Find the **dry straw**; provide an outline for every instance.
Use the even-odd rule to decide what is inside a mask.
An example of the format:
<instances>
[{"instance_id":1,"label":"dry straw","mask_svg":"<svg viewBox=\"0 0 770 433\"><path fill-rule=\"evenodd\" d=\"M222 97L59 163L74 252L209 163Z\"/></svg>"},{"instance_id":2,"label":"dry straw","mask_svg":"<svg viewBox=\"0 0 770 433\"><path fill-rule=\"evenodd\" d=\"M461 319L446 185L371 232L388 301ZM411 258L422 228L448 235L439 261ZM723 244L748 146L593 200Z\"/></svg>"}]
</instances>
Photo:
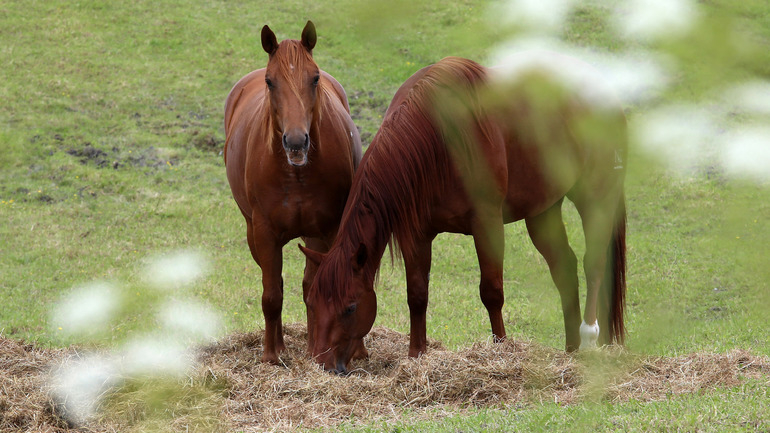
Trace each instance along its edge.
<instances>
[{"instance_id":1,"label":"dry straw","mask_svg":"<svg viewBox=\"0 0 770 433\"><path fill-rule=\"evenodd\" d=\"M290 325L285 328L287 350L282 356L283 367L260 364L262 333L234 334L200 350L196 370L182 381L189 384L189 395L178 401L202 407L170 409L172 418L161 431L282 431L301 427L314 428L333 427L345 423L363 423L400 419L408 412L410 421L461 413L474 408L515 409L545 401L569 404L592 399L620 402L629 400L650 401L663 400L672 395L738 385L744 376L770 382L770 359L738 350L723 354L695 354L677 357L640 357L613 348L575 356L525 341L483 342L461 351L448 351L433 341L427 354L418 359L407 359L408 336L383 328L375 328L366 340L372 358L355 362L349 377L338 377L323 371L305 356L306 332L303 325ZM0 339L0 431L89 432L135 431L147 409L141 403L144 396L140 384L134 383L106 398L99 418L81 426L69 426L57 415L56 404L49 396L46 380L49 369L63 359L79 355L76 349L44 349L7 339ZM215 412L216 420L199 416L207 410Z\"/></svg>"}]
</instances>

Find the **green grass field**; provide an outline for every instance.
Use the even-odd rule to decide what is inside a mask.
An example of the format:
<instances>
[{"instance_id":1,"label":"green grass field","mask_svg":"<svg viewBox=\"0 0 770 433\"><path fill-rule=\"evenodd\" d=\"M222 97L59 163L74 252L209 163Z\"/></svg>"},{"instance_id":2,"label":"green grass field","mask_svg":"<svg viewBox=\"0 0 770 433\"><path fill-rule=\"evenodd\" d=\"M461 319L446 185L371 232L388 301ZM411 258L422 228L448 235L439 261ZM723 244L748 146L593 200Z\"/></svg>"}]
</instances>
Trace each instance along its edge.
<instances>
[{"instance_id":1,"label":"green grass field","mask_svg":"<svg viewBox=\"0 0 770 433\"><path fill-rule=\"evenodd\" d=\"M148 259L177 250L196 250L209 260L207 276L169 296L209 303L218 313L225 332L262 330L260 270L252 260L245 241L245 224L230 194L222 161L224 100L232 85L247 72L265 65L267 58L259 43L259 28L268 23L280 39L298 38L306 19L315 21L319 39L314 54L317 63L343 83L364 142L369 143L396 88L416 70L449 54L487 62L497 46L526 26L494 23L487 0L378 3L347 0L334 2L266 1L260 3L180 0L158 2L87 0L78 2L30 0L0 3L0 98L0 335L52 347L84 342L50 317L57 304L73 289L96 280L118 286L128 306L91 343L101 345L124 340L158 326L153 306L159 295L144 282ZM638 145L631 148L626 192L628 213L628 349L634 353L669 356L694 352L722 352L738 348L769 356L770 255L770 187L764 182L735 177L708 151L677 171ZM610 54L644 48L679 61L667 89L651 101L629 103L626 110L633 125L660 105L695 103L726 114L716 135L727 135L724 128L767 124L767 115L740 112L719 104L718 94L734 83L770 77L770 6L762 0L702 2L700 24L688 35L654 43L620 39L606 16L617 1L591 2L574 10L556 36L571 44ZM479 431L561 429L596 430L714 431L768 429L767 384L749 382L740 388L676 398L660 403L588 403L567 408L547 404L504 413L482 411L431 423L373 426L349 431ZM478 267L470 238L442 234L435 244L427 335L453 349L489 338L489 320L478 296ZM506 325L509 335L561 349L564 339L559 299L544 263L519 223L506 227ZM402 265L385 262L377 288L380 308L376 325L409 332ZM300 282L304 261L294 242L285 247L284 323L305 321ZM567 206L567 230L578 257L582 255L582 230L575 210Z\"/></svg>"}]
</instances>

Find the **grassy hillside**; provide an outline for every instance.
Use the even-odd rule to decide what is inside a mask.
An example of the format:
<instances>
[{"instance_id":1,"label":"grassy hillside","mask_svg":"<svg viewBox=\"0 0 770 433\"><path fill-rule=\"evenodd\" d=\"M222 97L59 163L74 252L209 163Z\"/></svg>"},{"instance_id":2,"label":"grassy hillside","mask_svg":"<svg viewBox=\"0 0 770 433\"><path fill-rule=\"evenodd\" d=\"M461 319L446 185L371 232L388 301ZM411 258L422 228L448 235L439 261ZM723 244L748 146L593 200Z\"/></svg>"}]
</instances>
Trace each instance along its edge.
<instances>
[{"instance_id":1,"label":"grassy hillside","mask_svg":"<svg viewBox=\"0 0 770 433\"><path fill-rule=\"evenodd\" d=\"M50 314L69 291L93 281L105 281L118 288L126 307L91 341L102 346L159 327L154 306L159 297L188 298L212 305L227 332L262 329L260 273L245 244L245 225L230 195L221 154L223 142L223 102L232 85L243 75L267 63L258 37L261 26L268 23L280 39L298 38L305 21L312 18L319 32L314 59L344 85L365 144L370 141L395 90L414 71L447 55L465 56L487 64L501 42L529 30L522 22L500 21L487 0L399 2L384 8L376 2L275 1L245 2L176 0L162 1L7 1L0 6L0 96L0 300L0 335L55 347L82 341L82 336L69 333ZM665 356L700 351L722 352L738 348L770 356L767 315L770 195L766 179L736 176L711 148L695 146L698 155L655 157L682 143L673 142L661 150L632 146L626 192L629 213L628 348L633 352ZM650 100L626 102L629 118L635 126L662 105L696 103L722 115L713 135L725 142L731 128L766 124L768 115L742 112L718 97L731 84L770 77L770 7L764 1L719 1L700 3L699 25L684 36L654 42L620 38L608 16L618 1L594 2L574 9L554 34L562 41L597 52L663 53L675 62L667 87ZM619 425L640 429L644 418L662 419L661 429L679 429L680 413L690 417L707 410L741 413L726 424L740 429L740 417L752 417L760 403L753 397L767 389L749 384L745 390L726 390L717 396L695 396L660 405L582 406L568 410L548 405L501 417L484 413L421 429L486 431L478 426L501 424L513 428L613 416ZM489 338L489 322L478 296L478 268L470 238L442 234L435 244L427 335L454 349ZM506 227L506 324L509 335L557 348L563 347L563 328L557 291L521 223ZM189 287L161 295L147 284L146 269L153 257L178 250L195 250L208 259L208 274ZM380 308L376 325L409 332L402 265L384 267L377 289ZM285 323L304 321L301 287L302 258L294 242L285 247ZM566 210L568 231L577 255L582 256L582 230L572 207ZM708 426L710 420L698 418L680 426L686 430ZM737 409L723 406L726 400L736 401Z\"/></svg>"}]
</instances>

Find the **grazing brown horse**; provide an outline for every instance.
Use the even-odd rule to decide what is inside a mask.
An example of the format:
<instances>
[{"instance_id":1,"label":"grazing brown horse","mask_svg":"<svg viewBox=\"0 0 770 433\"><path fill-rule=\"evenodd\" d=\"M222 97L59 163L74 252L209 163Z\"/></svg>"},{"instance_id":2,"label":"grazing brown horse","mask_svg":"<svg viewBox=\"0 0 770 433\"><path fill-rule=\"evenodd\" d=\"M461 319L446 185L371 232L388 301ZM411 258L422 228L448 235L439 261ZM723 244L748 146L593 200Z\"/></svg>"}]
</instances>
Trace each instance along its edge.
<instances>
[{"instance_id":1,"label":"grazing brown horse","mask_svg":"<svg viewBox=\"0 0 770 433\"><path fill-rule=\"evenodd\" d=\"M598 103L540 67L525 68L507 79L467 59L447 58L418 72L403 84L391 102L381 126L356 173L336 240L326 255L302 248L308 258L320 264L306 301L315 319L315 338L312 356L327 369L343 374L359 339L371 330L376 314L376 295L372 286L387 244L398 246L405 265L410 323L409 356L418 356L426 350L426 317L432 241L441 231L473 235L480 269L480 297L488 311L495 340L506 338L501 310L504 301L503 280L504 224L523 219L536 249L544 256L562 301L567 351L596 345L601 321L601 343L624 342L625 246L624 162L627 144L625 115L614 98ZM581 215L586 241L584 264L588 288L582 325L578 292L577 259L569 244L560 211L564 197L569 197Z\"/></svg>"},{"instance_id":2,"label":"grazing brown horse","mask_svg":"<svg viewBox=\"0 0 770 433\"><path fill-rule=\"evenodd\" d=\"M302 237L310 248L326 251L334 240L355 170L360 162L362 150L359 134L350 116L347 98L342 86L329 74L319 69L312 57L312 51L316 43L316 30L309 20L299 40L285 40L279 44L269 26L264 26L261 34L262 46L269 55L267 66L249 73L236 83L226 100L225 113L226 144L224 154L227 176L234 198L246 221L248 243L252 256L262 270L262 308L265 319L265 332L263 361L278 363L278 353L284 349L281 316L283 299L282 248L291 239ZM316 270L316 264L307 260L302 290L306 294ZM309 344L312 344L312 321L309 320Z\"/></svg>"}]
</instances>

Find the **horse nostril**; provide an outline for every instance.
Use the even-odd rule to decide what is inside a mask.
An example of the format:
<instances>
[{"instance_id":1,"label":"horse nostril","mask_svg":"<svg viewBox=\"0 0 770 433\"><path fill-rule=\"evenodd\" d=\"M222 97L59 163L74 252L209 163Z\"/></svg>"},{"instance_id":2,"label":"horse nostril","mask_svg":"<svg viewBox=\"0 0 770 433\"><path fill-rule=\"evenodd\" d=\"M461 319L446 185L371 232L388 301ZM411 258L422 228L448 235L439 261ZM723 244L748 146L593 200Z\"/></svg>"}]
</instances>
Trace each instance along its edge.
<instances>
[{"instance_id":1,"label":"horse nostril","mask_svg":"<svg viewBox=\"0 0 770 433\"><path fill-rule=\"evenodd\" d=\"M283 146L288 150L292 150L296 151L301 150L306 150L309 145L309 135L306 133L297 134L287 133L283 133Z\"/></svg>"}]
</instances>

